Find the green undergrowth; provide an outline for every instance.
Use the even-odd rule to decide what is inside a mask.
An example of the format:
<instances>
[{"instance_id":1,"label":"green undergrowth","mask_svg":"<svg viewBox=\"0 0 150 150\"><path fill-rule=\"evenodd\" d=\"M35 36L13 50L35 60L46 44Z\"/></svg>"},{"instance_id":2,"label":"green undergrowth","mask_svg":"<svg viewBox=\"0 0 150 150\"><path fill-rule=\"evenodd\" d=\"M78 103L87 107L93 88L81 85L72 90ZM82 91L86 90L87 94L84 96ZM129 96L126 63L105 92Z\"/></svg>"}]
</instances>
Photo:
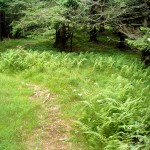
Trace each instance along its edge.
<instances>
[{"instance_id":1,"label":"green undergrowth","mask_svg":"<svg viewBox=\"0 0 150 150\"><path fill-rule=\"evenodd\" d=\"M30 91L23 85L22 84L21 80L19 80L13 77L11 77L5 74L0 74L0 150L21 150L26 149L26 147L25 142L27 137L31 135L32 131L38 124L38 119L36 113L37 108L38 109L39 105L31 102L29 99L30 94L31 95L32 91Z\"/></svg>"},{"instance_id":2,"label":"green undergrowth","mask_svg":"<svg viewBox=\"0 0 150 150\"><path fill-rule=\"evenodd\" d=\"M129 150L127 149L136 150L148 150L150 143L149 133L150 129L149 118L150 114L149 109L150 111L149 93L150 89L149 85L150 79L150 68L145 68L136 54L129 54L126 52L119 51L115 46L96 44L90 43L86 44L75 41L76 49L73 50L79 50L83 48L83 52L72 53L58 52L58 50L48 47L49 43L46 40L38 44L37 43L23 47L10 49L4 52L0 53L0 72L5 74L17 76L20 80L24 80L27 82L35 83L44 85L49 88L51 92L57 95L57 101L62 107L62 112L65 117L74 121L73 126L73 136L72 140L82 146L82 149L88 150ZM102 40L106 40L104 36Z\"/></svg>"},{"instance_id":3,"label":"green undergrowth","mask_svg":"<svg viewBox=\"0 0 150 150\"><path fill-rule=\"evenodd\" d=\"M44 39L35 39L25 38L23 39L8 39L1 42L0 43L0 52L3 52L7 50L8 49L23 48L32 48L32 50L37 50L35 51L39 50L38 51L45 49L43 50L49 50L50 42L46 42L48 41Z\"/></svg>"}]
</instances>

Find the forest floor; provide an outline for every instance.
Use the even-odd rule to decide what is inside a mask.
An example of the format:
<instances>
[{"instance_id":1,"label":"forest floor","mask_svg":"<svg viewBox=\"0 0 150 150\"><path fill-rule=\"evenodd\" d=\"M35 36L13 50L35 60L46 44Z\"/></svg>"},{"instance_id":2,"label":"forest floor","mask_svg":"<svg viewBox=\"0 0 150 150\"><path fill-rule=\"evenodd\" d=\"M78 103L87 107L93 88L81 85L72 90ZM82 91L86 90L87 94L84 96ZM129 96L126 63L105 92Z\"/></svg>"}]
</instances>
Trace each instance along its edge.
<instances>
[{"instance_id":1,"label":"forest floor","mask_svg":"<svg viewBox=\"0 0 150 150\"><path fill-rule=\"evenodd\" d=\"M149 79L150 69L143 66L137 53L125 51L121 51L117 48L117 44L112 40L108 39L106 35L99 37L99 44L88 42L88 37L82 37L77 34L74 39L74 52L70 53L60 51L52 46L53 41L49 41L46 39L29 39L7 40L0 43L0 119L0 150L10 149L13 150L68 150L97 150L101 149L118 147L117 150L128 149L130 145L116 140L116 133L111 132L118 131L119 127L115 126L117 130L112 130L111 124L115 122L118 125L125 122L130 123L135 122L134 120L139 119L134 129L140 133L141 138L143 133L147 133L143 127L143 117L146 116L149 104ZM102 118L101 123L103 123L103 130L97 123ZM115 140L109 139L110 134L114 134ZM109 113L114 111L118 112L115 119L114 114ZM139 114L139 107L143 114ZM135 117L138 115L142 115L142 117ZM103 104L103 108L98 106ZM125 125L130 128L130 124Z\"/></svg>"}]
</instances>

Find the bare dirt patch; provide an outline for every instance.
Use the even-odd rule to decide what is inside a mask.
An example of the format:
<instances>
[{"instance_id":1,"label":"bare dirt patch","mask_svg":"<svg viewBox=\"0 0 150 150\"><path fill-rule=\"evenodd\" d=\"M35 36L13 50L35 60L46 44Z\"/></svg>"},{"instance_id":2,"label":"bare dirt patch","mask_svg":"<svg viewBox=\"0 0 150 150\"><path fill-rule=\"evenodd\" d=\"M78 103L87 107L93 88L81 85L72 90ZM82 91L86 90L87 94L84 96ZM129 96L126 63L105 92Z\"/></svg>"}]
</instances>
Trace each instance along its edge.
<instances>
[{"instance_id":1,"label":"bare dirt patch","mask_svg":"<svg viewBox=\"0 0 150 150\"><path fill-rule=\"evenodd\" d=\"M60 107L57 103L56 105L55 98L58 97L54 94L51 94L49 90L47 88L43 88L38 85L33 85L27 84L28 88L29 88L35 92L30 96L30 100L33 101L39 101L41 104L42 114L39 112L37 112L39 116L40 120L40 126L34 131L32 136L27 139L29 139L27 142L28 150L36 149L37 150L67 150L71 149L71 145L73 145L69 142L68 141L68 136L71 128L69 124L63 117L61 114L60 109Z\"/></svg>"}]
</instances>

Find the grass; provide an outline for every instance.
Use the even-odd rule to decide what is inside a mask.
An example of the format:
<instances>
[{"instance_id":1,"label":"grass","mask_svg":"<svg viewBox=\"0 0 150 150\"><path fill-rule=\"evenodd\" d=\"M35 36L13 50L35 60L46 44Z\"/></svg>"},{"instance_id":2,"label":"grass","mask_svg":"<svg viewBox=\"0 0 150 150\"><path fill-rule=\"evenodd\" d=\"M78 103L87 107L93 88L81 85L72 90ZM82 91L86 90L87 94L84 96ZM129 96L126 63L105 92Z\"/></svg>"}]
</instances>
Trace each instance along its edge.
<instances>
[{"instance_id":1,"label":"grass","mask_svg":"<svg viewBox=\"0 0 150 150\"><path fill-rule=\"evenodd\" d=\"M0 74L0 125L0 149L3 150L9 150L7 149L15 150L26 149L25 140L26 137L29 136L33 129L33 128L37 126L38 117L36 115L36 111L38 107L38 104L32 103L29 100L29 96L30 96L32 92L23 85L22 86L21 80L8 76L4 74Z\"/></svg>"},{"instance_id":2,"label":"grass","mask_svg":"<svg viewBox=\"0 0 150 150\"><path fill-rule=\"evenodd\" d=\"M7 50L8 49L20 48L20 46L26 48L24 47L33 49L37 50L46 49L44 50L49 49L49 45L51 45L44 39L33 39L25 38L23 39L15 39L11 40L13 39L8 39L1 42L0 51L1 52L3 52Z\"/></svg>"},{"instance_id":3,"label":"grass","mask_svg":"<svg viewBox=\"0 0 150 150\"><path fill-rule=\"evenodd\" d=\"M149 118L150 102L149 103L150 92L149 81L150 69L145 67L140 61L139 55L132 53L122 52L117 49L115 43L113 46L112 41L107 40L106 36L99 37L100 42L99 44L87 43L88 38L75 35L74 44L74 52L72 53L59 52L57 49L53 49L50 43L46 40L41 41L39 40L31 42L33 40L20 40L17 44L22 47L15 48L16 44L13 40L9 42L10 46L12 43L12 49L2 52L0 56L0 70L2 75L7 73L7 77L12 74L20 80L28 82L41 84L49 88L51 92L57 94L57 101L61 105L63 115L67 118L75 121L73 128L73 136L72 140L82 146L82 149L91 150L112 150L117 147L118 150L129 149L133 150L134 149L140 150L141 149L149 149L149 129L150 127L148 122ZM0 49L5 49L5 43ZM10 82L9 80L4 82Z\"/></svg>"}]
</instances>

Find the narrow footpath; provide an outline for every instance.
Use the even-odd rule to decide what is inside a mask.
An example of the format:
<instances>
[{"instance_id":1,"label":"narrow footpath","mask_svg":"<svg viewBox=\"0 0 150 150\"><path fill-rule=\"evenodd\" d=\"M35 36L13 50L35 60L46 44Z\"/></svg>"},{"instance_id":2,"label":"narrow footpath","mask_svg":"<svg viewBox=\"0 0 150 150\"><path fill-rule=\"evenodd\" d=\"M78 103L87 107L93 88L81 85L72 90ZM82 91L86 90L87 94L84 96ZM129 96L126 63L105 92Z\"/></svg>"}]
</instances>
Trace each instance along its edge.
<instances>
[{"instance_id":1,"label":"narrow footpath","mask_svg":"<svg viewBox=\"0 0 150 150\"><path fill-rule=\"evenodd\" d=\"M70 150L72 146L71 142L68 142L68 138L69 134L71 128L65 120L61 115L60 111L60 107L55 101L56 95L50 93L48 89L47 88L43 88L38 85L33 85L27 84L27 87L34 91L33 95L31 95L29 99L32 101L37 101L41 103L41 108L44 113L42 115L40 110L38 113L40 122L40 126L34 131L33 135L29 139L27 142L28 150L34 150L32 149L41 150Z\"/></svg>"}]
</instances>

